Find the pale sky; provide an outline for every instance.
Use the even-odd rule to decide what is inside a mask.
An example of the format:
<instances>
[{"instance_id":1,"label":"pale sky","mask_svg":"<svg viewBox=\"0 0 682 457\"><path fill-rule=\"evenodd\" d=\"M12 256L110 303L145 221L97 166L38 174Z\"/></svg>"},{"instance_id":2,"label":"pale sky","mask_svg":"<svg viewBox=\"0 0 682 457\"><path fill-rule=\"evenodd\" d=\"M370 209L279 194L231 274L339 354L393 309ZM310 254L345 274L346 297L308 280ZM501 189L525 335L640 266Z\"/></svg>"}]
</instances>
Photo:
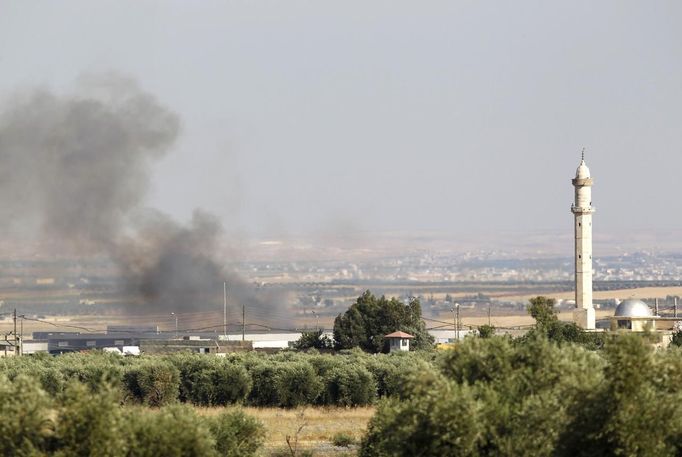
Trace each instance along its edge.
<instances>
[{"instance_id":1,"label":"pale sky","mask_svg":"<svg viewBox=\"0 0 682 457\"><path fill-rule=\"evenodd\" d=\"M278 233L300 234L333 230L432 230L468 233L484 230L572 230L572 178L583 146L594 180L595 230L682 227L682 3L678 1L350 1L89 1L32 2L0 0L0 98L35 84L66 91L81 74L113 71L129 75L182 118L182 135L171 151L155 168L148 203L185 220L197 206L218 214L228 228L255 235Z\"/></svg>"}]
</instances>

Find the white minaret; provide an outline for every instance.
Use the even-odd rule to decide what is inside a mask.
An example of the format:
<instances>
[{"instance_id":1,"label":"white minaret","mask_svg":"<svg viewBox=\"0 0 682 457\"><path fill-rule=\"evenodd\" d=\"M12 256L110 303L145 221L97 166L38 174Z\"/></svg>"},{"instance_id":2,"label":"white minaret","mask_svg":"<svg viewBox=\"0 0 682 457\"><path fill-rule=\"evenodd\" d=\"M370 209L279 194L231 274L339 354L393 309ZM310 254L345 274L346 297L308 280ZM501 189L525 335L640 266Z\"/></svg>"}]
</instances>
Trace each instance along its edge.
<instances>
[{"instance_id":1,"label":"white minaret","mask_svg":"<svg viewBox=\"0 0 682 457\"><path fill-rule=\"evenodd\" d=\"M574 313L574 320L582 329L595 329L595 313L592 301L592 213L596 210L592 207L591 194L591 187L593 183L589 169L584 160L584 149L582 158L572 183L575 189L575 201L571 208L575 221L574 231L575 235L575 293L576 309Z\"/></svg>"}]
</instances>

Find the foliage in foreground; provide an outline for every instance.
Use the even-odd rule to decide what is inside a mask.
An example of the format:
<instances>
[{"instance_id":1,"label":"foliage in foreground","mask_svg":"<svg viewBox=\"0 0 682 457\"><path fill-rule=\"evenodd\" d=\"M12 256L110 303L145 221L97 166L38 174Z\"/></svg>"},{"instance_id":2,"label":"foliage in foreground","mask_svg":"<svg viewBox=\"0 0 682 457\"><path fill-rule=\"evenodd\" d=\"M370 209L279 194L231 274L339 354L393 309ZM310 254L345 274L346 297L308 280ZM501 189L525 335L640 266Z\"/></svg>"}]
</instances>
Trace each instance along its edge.
<instances>
[{"instance_id":1,"label":"foliage in foreground","mask_svg":"<svg viewBox=\"0 0 682 457\"><path fill-rule=\"evenodd\" d=\"M0 454L8 456L90 456L94 457L219 456L246 457L255 455L264 442L264 428L259 422L238 410L227 411L215 417L199 417L192 408L180 404L155 410L142 407L120 407L118 391L105 385L97 393L81 382L70 382L61 394L53 399L40 386L37 381L22 376L12 382L0 378L0 413L6 420L0 421Z\"/></svg>"},{"instance_id":2,"label":"foliage in foreground","mask_svg":"<svg viewBox=\"0 0 682 457\"><path fill-rule=\"evenodd\" d=\"M682 400L682 351L675 349L654 352L643 338L634 335L625 335L612 339L602 352L592 352L575 345L556 345L541 337L519 343L506 338L470 339L442 356L437 368L414 374L401 396L384 400L370 423L360 451L360 456L480 456L484 455L583 456L621 455L670 456L682 454L682 411L678 406Z\"/></svg>"}]
</instances>

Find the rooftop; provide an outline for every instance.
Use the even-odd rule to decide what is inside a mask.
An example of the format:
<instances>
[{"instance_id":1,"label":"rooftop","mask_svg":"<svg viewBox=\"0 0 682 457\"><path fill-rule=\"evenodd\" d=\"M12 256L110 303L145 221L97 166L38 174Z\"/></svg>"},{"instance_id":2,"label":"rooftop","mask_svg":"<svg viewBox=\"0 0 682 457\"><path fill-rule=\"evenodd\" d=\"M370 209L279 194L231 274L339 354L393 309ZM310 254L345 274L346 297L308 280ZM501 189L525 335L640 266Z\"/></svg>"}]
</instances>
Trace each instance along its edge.
<instances>
[{"instance_id":1,"label":"rooftop","mask_svg":"<svg viewBox=\"0 0 682 457\"><path fill-rule=\"evenodd\" d=\"M400 331L397 331L386 335L385 334L385 338L405 338L409 339L414 338L414 336L404 332Z\"/></svg>"}]
</instances>

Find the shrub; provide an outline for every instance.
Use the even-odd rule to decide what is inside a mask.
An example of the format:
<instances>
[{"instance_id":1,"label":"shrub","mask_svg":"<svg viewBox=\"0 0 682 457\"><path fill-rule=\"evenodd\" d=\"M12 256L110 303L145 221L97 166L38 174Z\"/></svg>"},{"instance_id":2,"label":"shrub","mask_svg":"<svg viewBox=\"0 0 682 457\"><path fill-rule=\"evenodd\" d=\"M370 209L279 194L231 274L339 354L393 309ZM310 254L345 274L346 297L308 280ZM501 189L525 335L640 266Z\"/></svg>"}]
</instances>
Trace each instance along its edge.
<instances>
[{"instance_id":1,"label":"shrub","mask_svg":"<svg viewBox=\"0 0 682 457\"><path fill-rule=\"evenodd\" d=\"M248 399L249 404L256 406L274 406L280 403L277 385L275 379L280 369L279 365L269 362L261 362L251 367L250 372L252 383L252 388L249 394Z\"/></svg>"},{"instance_id":2,"label":"shrub","mask_svg":"<svg viewBox=\"0 0 682 457\"><path fill-rule=\"evenodd\" d=\"M127 371L124 376L124 381L128 394L138 401L150 406L160 406L168 404L177 400L179 393L179 372L176 367L167 362L159 361L147 361L147 362Z\"/></svg>"},{"instance_id":3,"label":"shrub","mask_svg":"<svg viewBox=\"0 0 682 457\"><path fill-rule=\"evenodd\" d=\"M341 447L349 447L357 442L356 441L353 436L346 433L340 432L333 436L331 441L334 446Z\"/></svg>"},{"instance_id":4,"label":"shrub","mask_svg":"<svg viewBox=\"0 0 682 457\"><path fill-rule=\"evenodd\" d=\"M406 455L543 455L570 456L607 455L639 455L646 456L679 455L682 448L682 413L677 406L682 399L682 364L679 350L653 352L645 340L635 334L616 338L608 344L603 353L592 352L578 345L552 343L546 338L538 337L518 343L496 337L485 340L476 338L468 339L454 350L443 353L439 364L443 374L424 371L407 384L399 399L395 397L382 402L362 443L361 456Z\"/></svg>"},{"instance_id":5,"label":"shrub","mask_svg":"<svg viewBox=\"0 0 682 457\"><path fill-rule=\"evenodd\" d=\"M11 383L5 378L0 376L0 417L0 455L9 456L37 456L46 455L48 443L53 431L54 425L50 417L52 402L36 381L20 375Z\"/></svg>"},{"instance_id":6,"label":"shrub","mask_svg":"<svg viewBox=\"0 0 682 457\"><path fill-rule=\"evenodd\" d=\"M252 388L252 380L245 368L241 366L234 365L227 363L223 363L216 368L212 375L212 380L215 387L214 405L226 405L240 403L245 400Z\"/></svg>"},{"instance_id":7,"label":"shrub","mask_svg":"<svg viewBox=\"0 0 682 457\"><path fill-rule=\"evenodd\" d=\"M244 367L231 364L224 361L218 361L210 366L199 369L189 375L186 375L183 384L185 391L184 398L195 404L208 406L217 405L226 405L241 402L245 399L251 390L252 382L249 374Z\"/></svg>"},{"instance_id":8,"label":"shrub","mask_svg":"<svg viewBox=\"0 0 682 457\"><path fill-rule=\"evenodd\" d=\"M318 375L323 378L332 370L340 366L344 366L348 361L346 356L318 355L319 354L311 355L307 354L305 360L312 365Z\"/></svg>"},{"instance_id":9,"label":"shrub","mask_svg":"<svg viewBox=\"0 0 682 457\"><path fill-rule=\"evenodd\" d=\"M293 362L292 363L282 364L275 376L275 383L277 392L278 402L280 406L289 407L294 407L307 404L313 404L323 388L323 384L313 368L308 362Z\"/></svg>"},{"instance_id":10,"label":"shrub","mask_svg":"<svg viewBox=\"0 0 682 457\"><path fill-rule=\"evenodd\" d=\"M392 354L389 356L368 358L367 367L375 380L377 387L377 395L380 397L388 397L398 395L402 392L407 379L413 371L428 369L432 365L419 358L415 357L416 353L407 353L403 354Z\"/></svg>"},{"instance_id":11,"label":"shrub","mask_svg":"<svg viewBox=\"0 0 682 457\"><path fill-rule=\"evenodd\" d=\"M57 361L57 365L62 375L65 380L77 380L87 385L93 392L97 392L102 387L106 388L113 387L118 388L122 383L124 358L113 354L108 354L96 352L84 354L73 353L60 356Z\"/></svg>"},{"instance_id":12,"label":"shrub","mask_svg":"<svg viewBox=\"0 0 682 457\"><path fill-rule=\"evenodd\" d=\"M364 405L372 403L376 396L376 384L371 374L367 369L360 365L346 365L341 367L337 367L331 370L327 375L325 381L326 383L324 397L324 404L333 404L341 406L353 406Z\"/></svg>"},{"instance_id":13,"label":"shrub","mask_svg":"<svg viewBox=\"0 0 682 457\"><path fill-rule=\"evenodd\" d=\"M234 410L225 412L216 417L211 419L209 424L210 430L216 442L216 448L221 455L229 457L247 457L255 455L258 450L263 444L265 436L265 430L260 422L238 410Z\"/></svg>"},{"instance_id":14,"label":"shrub","mask_svg":"<svg viewBox=\"0 0 682 457\"><path fill-rule=\"evenodd\" d=\"M179 395L179 399L184 402L190 402L200 405L209 405L208 399L211 395L212 387L209 379L203 379L208 377L207 372L211 370L215 363L215 359L195 354L180 353L169 356L167 360L171 363L178 369L180 378Z\"/></svg>"},{"instance_id":15,"label":"shrub","mask_svg":"<svg viewBox=\"0 0 682 457\"><path fill-rule=\"evenodd\" d=\"M439 361L440 368L447 376L459 382L467 382L471 384L478 381L488 382L498 379L506 379L512 371L512 359L511 355L514 350L511 340L505 337L494 337L487 339L469 338L452 349L444 352Z\"/></svg>"},{"instance_id":16,"label":"shrub","mask_svg":"<svg viewBox=\"0 0 682 457\"><path fill-rule=\"evenodd\" d=\"M118 393L110 388L103 388L95 394L85 385L79 382L72 382L66 388L62 396L56 425L54 447L57 451L55 455L105 457L124 456L127 444L122 428L123 424L121 410L117 401Z\"/></svg>"},{"instance_id":17,"label":"shrub","mask_svg":"<svg viewBox=\"0 0 682 457\"><path fill-rule=\"evenodd\" d=\"M374 416L370 421L367 432L362 441L359 453L360 457L389 456L444 456L448 455L469 456L479 455L477 451L480 438L485 436L483 422L480 417L479 407L471 389L465 386L457 389L441 375L428 370L415 376L410 387L413 395L402 401L393 398L382 402Z\"/></svg>"},{"instance_id":18,"label":"shrub","mask_svg":"<svg viewBox=\"0 0 682 457\"><path fill-rule=\"evenodd\" d=\"M53 367L45 367L43 368L39 368L31 372L31 376L39 380L42 388L48 393L54 397L63 391L65 384L65 380L63 374L57 369Z\"/></svg>"},{"instance_id":19,"label":"shrub","mask_svg":"<svg viewBox=\"0 0 682 457\"><path fill-rule=\"evenodd\" d=\"M128 457L211 457L219 455L216 450L216 441L208 429L206 421L199 417L192 408L182 405L171 405L154 411L138 408L130 408L125 415L128 426L128 435L130 443Z\"/></svg>"}]
</instances>

